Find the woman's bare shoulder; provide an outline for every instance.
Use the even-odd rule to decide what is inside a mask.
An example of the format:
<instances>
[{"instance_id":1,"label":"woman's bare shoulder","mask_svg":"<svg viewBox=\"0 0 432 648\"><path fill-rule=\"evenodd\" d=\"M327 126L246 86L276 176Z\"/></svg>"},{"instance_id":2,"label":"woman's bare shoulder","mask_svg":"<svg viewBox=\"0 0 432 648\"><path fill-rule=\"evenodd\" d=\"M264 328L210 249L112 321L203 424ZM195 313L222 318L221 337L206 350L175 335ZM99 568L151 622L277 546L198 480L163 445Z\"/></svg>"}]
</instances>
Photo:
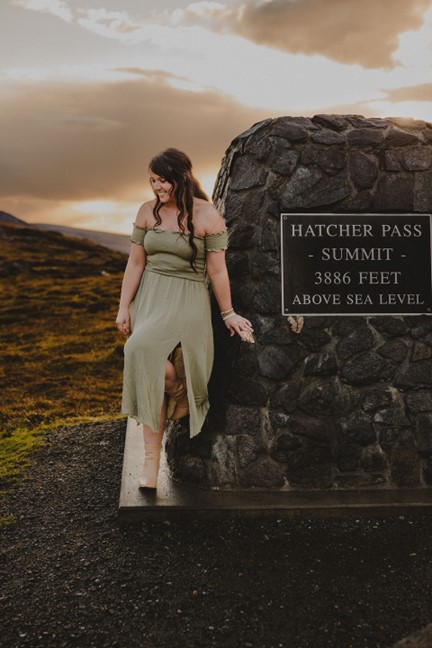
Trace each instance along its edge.
<instances>
[{"instance_id":1,"label":"woman's bare shoulder","mask_svg":"<svg viewBox=\"0 0 432 648\"><path fill-rule=\"evenodd\" d=\"M153 209L156 201L155 200L151 200L142 204L138 210L137 216L136 216L134 224L142 228L147 228L151 227L151 224L154 219L153 213Z\"/></svg>"},{"instance_id":2,"label":"woman's bare shoulder","mask_svg":"<svg viewBox=\"0 0 432 648\"><path fill-rule=\"evenodd\" d=\"M199 223L200 229L206 235L217 233L227 228L223 217L213 204L204 200L198 199L196 204L197 220Z\"/></svg>"}]
</instances>

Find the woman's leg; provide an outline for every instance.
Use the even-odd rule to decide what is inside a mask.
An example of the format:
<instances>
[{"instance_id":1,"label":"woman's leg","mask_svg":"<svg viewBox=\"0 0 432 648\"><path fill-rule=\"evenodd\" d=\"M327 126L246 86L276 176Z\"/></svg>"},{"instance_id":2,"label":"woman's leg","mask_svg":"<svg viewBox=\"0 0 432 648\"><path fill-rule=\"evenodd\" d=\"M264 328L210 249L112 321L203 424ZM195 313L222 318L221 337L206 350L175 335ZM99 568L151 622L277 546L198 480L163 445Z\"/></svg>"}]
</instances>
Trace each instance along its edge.
<instances>
[{"instance_id":1,"label":"woman's leg","mask_svg":"<svg viewBox=\"0 0 432 648\"><path fill-rule=\"evenodd\" d=\"M170 419L175 420L179 419L189 414L189 406L186 383L186 379L179 376L184 376L184 367L182 357L182 348L175 349L173 362L167 371L165 388L167 393L175 404L173 411L169 410L168 414Z\"/></svg>"},{"instance_id":2,"label":"woman's leg","mask_svg":"<svg viewBox=\"0 0 432 648\"><path fill-rule=\"evenodd\" d=\"M139 483L139 488L156 488L157 478L159 470L161 449L166 419L166 398L164 398L161 413L158 431L154 432L149 426L143 425L144 444L145 452L143 471ZM173 364L167 359L165 375L165 390L170 389L175 383L177 376Z\"/></svg>"}]
</instances>

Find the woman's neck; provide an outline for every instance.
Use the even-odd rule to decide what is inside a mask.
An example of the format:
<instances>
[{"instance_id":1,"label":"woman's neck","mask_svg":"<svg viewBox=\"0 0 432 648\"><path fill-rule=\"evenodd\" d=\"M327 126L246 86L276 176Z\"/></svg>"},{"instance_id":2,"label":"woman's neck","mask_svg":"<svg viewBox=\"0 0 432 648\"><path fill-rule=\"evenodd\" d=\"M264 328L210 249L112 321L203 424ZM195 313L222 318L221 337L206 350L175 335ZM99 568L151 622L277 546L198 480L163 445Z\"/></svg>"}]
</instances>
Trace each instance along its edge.
<instances>
[{"instance_id":1,"label":"woman's neck","mask_svg":"<svg viewBox=\"0 0 432 648\"><path fill-rule=\"evenodd\" d=\"M159 211L162 212L169 217L174 215L176 218L179 212L176 202L174 201L175 202L166 203L162 204L162 205Z\"/></svg>"}]
</instances>

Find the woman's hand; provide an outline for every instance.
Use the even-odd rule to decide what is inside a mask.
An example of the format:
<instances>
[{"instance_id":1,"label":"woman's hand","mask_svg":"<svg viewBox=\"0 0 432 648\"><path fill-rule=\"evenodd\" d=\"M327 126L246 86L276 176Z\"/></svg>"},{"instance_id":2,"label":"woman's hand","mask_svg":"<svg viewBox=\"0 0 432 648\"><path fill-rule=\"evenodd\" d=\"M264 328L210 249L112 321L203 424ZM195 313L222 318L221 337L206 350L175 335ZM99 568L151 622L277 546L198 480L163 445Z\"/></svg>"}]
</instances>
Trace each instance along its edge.
<instances>
[{"instance_id":1,"label":"woman's hand","mask_svg":"<svg viewBox=\"0 0 432 648\"><path fill-rule=\"evenodd\" d=\"M121 308L118 313L116 320L116 324L118 331L124 335L124 336L128 336L131 332L131 322L129 308Z\"/></svg>"},{"instance_id":2,"label":"woman's hand","mask_svg":"<svg viewBox=\"0 0 432 648\"><path fill-rule=\"evenodd\" d=\"M252 334L253 332L253 328L251 322L245 318L237 314L235 314L224 320L225 324L230 331L231 338L236 332L242 340L251 342L254 341Z\"/></svg>"}]
</instances>

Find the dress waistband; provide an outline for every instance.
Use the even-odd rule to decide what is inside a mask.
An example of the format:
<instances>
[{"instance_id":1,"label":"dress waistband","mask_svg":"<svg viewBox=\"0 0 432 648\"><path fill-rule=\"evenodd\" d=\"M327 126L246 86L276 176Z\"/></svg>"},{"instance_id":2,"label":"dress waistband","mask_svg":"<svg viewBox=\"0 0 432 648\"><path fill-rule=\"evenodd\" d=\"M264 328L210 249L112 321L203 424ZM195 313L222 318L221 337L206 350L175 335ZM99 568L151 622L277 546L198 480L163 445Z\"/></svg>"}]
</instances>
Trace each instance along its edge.
<instances>
[{"instance_id":1,"label":"dress waistband","mask_svg":"<svg viewBox=\"0 0 432 648\"><path fill-rule=\"evenodd\" d=\"M182 280L185 280L197 283L205 283L205 276L201 274L194 275L193 273L188 273L188 274L180 272L173 273L167 272L151 269L146 267L145 272L156 274Z\"/></svg>"}]
</instances>

